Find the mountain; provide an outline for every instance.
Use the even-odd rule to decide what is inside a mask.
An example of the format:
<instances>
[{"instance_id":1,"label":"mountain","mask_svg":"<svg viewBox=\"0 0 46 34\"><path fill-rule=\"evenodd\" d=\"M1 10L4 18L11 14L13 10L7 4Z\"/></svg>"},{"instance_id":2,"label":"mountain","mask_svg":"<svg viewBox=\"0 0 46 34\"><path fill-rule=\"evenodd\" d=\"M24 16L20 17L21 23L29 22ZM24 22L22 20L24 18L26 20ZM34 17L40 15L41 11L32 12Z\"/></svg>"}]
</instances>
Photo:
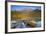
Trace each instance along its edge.
<instances>
[{"instance_id":1,"label":"mountain","mask_svg":"<svg viewBox=\"0 0 46 34\"><path fill-rule=\"evenodd\" d=\"M41 10L35 9L37 10L28 9L24 9L20 11L15 10L17 11L11 11L11 20L21 19L24 18L28 18L28 17L32 18L32 19L37 21L40 20L41 20Z\"/></svg>"}]
</instances>

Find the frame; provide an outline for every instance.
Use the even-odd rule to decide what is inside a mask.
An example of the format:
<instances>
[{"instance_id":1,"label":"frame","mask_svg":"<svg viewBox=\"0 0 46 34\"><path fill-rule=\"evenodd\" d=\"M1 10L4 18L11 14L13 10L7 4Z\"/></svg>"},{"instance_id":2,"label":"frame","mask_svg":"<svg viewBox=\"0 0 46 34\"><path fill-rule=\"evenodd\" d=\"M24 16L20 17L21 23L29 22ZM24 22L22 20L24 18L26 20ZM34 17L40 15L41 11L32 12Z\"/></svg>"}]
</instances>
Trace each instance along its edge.
<instances>
[{"instance_id":1,"label":"frame","mask_svg":"<svg viewBox=\"0 0 46 34\"><path fill-rule=\"evenodd\" d=\"M10 1L10 2L5 1L5 33L22 33L22 32L41 32L41 31L45 31L45 3L42 3L42 2L24 2L24 1ZM25 28L25 27L21 28L17 26L17 28L14 29L14 27L11 27L11 25L10 22L13 22L12 20L14 20L16 18L12 19L13 17L12 17L13 15L11 16L12 13L9 12L15 9L20 11L20 9L22 9L22 8L20 8L20 7L24 7L25 6L26 7L25 9L27 10L25 10L23 9L24 11L22 13L24 12L26 14L26 13L30 12L29 10L31 10L31 11L33 10L36 9L36 8L32 8L32 9L30 9L28 8L28 9L26 9L28 7L30 6L30 8L32 7L35 7L38 6L37 8L42 12L40 13L40 20L41 20L41 23L40 26L37 26L35 23L34 26L31 25L31 28L30 27L29 28ZM20 19L26 23L28 20L26 19L27 21L25 22L24 18L23 19ZM15 8L13 9L13 8L11 8L11 5L12 5L12 7L14 7L17 6L17 8ZM20 9L18 9L18 5ZM24 12L24 11L27 11L27 12ZM14 11L13 12L15 13ZM39 13L36 11L36 12ZM30 19L30 18L27 18ZM35 20L36 18L34 19ZM28 24L29 25L30 23ZM26 6L28 6L26 7ZM39 18L39 16L38 17ZM14 21L14 22L16 22ZM39 6L40 6L40 7ZM28 10L29 9L29 10ZM16 11L17 12L17 11ZM35 11L34 11L35 12ZM18 13L17 13L18 14ZM16 14L15 14L16 15ZM33 15L34 15L34 14ZM38 14L39 15L39 14ZM22 15L21 15L22 16ZM44 17L43 17L44 16ZM22 17L21 18L22 18ZM34 18L34 17L33 18ZM17 18L18 19L18 18ZM15 24L15 23L14 23ZM33 23L32 24L33 24ZM10 29L11 28L11 29ZM32 30L31 30L32 29Z\"/></svg>"}]
</instances>

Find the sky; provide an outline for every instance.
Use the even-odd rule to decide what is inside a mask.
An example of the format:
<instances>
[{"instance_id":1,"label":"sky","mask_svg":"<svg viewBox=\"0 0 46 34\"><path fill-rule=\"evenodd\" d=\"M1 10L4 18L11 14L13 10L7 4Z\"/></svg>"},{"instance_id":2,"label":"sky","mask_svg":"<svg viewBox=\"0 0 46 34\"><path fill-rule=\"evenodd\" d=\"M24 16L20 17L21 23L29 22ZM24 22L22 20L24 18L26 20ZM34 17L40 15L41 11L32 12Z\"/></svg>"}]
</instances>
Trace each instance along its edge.
<instances>
[{"instance_id":1,"label":"sky","mask_svg":"<svg viewBox=\"0 0 46 34\"><path fill-rule=\"evenodd\" d=\"M41 6L28 6L16 5L11 5L11 10L13 11L18 10L29 9L35 10L36 9L41 9Z\"/></svg>"}]
</instances>

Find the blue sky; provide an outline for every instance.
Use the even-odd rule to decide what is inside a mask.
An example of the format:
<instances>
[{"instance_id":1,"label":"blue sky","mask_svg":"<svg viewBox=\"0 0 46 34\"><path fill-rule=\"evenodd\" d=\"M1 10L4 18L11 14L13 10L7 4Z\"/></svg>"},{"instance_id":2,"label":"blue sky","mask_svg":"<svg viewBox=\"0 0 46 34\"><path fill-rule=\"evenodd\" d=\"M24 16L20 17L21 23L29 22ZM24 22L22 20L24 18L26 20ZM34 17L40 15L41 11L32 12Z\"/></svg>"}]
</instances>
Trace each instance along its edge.
<instances>
[{"instance_id":1,"label":"blue sky","mask_svg":"<svg viewBox=\"0 0 46 34\"><path fill-rule=\"evenodd\" d=\"M11 9L12 11L17 10L21 10L29 8L34 10L37 9L41 9L41 6L28 6L16 5L11 5Z\"/></svg>"}]
</instances>

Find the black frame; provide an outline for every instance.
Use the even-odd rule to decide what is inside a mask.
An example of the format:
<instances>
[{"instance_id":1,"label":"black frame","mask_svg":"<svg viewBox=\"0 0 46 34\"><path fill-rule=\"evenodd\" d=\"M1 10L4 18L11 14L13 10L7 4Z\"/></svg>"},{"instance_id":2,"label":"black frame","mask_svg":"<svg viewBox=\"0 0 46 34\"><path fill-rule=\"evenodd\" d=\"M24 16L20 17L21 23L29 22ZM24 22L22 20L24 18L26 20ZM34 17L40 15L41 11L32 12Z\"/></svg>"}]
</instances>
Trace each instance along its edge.
<instances>
[{"instance_id":1,"label":"black frame","mask_svg":"<svg viewBox=\"0 0 46 34\"><path fill-rule=\"evenodd\" d=\"M6 1L5 2L5 33L20 33L31 32L40 32L45 31L45 3L43 2L33 2L21 1L10 1L8 2L18 2L27 3L31 3L42 4L44 5L44 9L43 7L44 11L44 30L39 30L31 31L27 31L15 32L8 32L7 29L8 31L7 27L8 29L7 24L8 24L7 21L8 17L7 19L7 3L8 1Z\"/></svg>"}]
</instances>

